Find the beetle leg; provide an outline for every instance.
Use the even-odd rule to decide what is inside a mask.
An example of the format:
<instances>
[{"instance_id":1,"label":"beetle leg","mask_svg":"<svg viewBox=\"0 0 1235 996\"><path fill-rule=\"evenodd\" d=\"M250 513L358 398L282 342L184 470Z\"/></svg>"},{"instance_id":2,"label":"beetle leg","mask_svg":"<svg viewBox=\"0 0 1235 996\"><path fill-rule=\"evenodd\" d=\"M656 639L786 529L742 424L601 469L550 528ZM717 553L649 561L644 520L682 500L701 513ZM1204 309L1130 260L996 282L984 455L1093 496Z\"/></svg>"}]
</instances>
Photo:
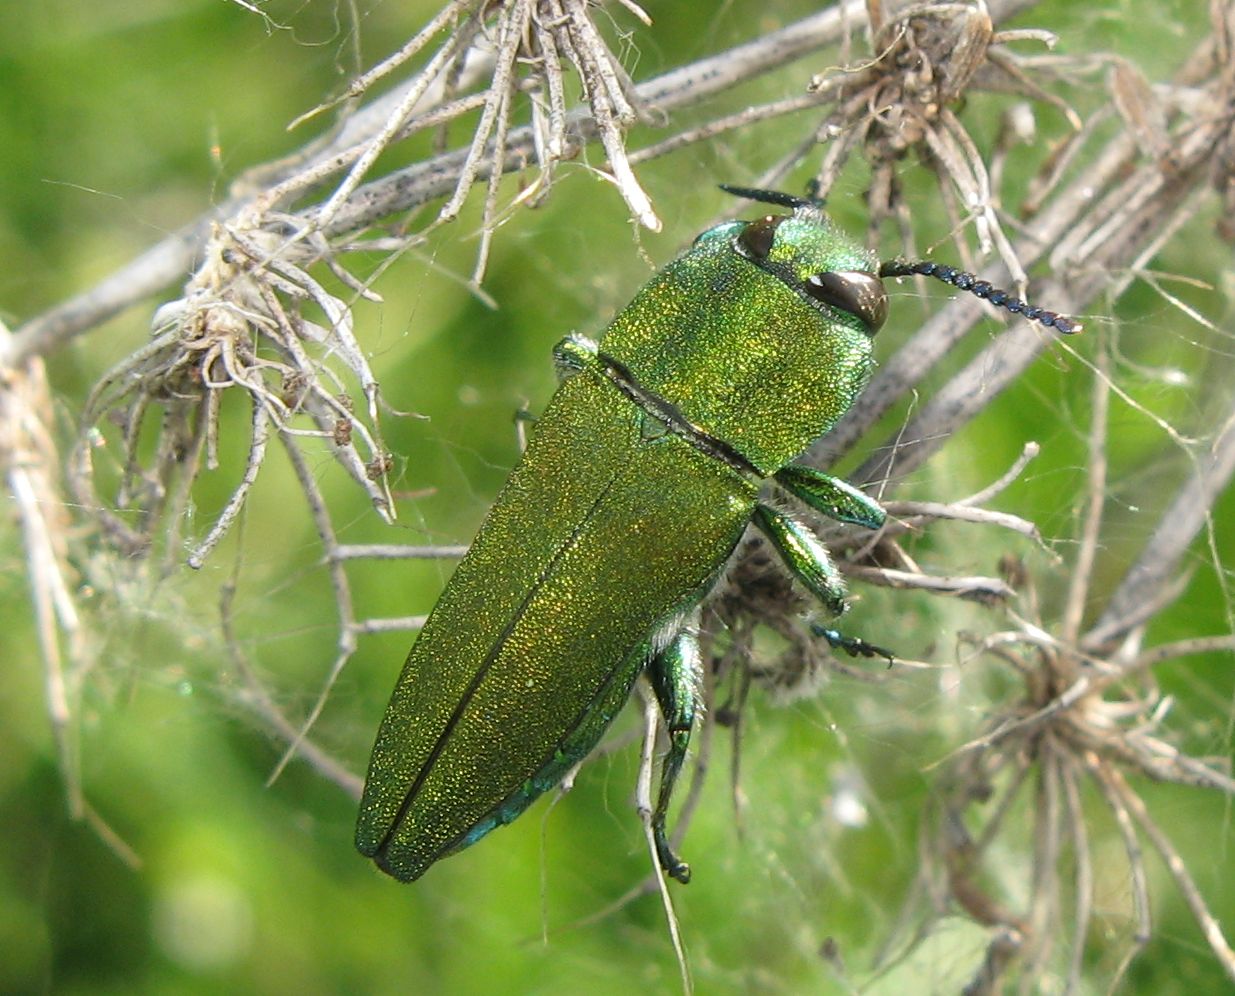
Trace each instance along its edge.
<instances>
[{"instance_id":1,"label":"beetle leg","mask_svg":"<svg viewBox=\"0 0 1235 996\"><path fill-rule=\"evenodd\" d=\"M825 606L836 617L846 609L844 580L823 543L804 525L787 515L762 503L756 506L754 521L793 573ZM843 650L852 656L884 657L892 662L893 656L889 651L860 639L845 636L835 629L819 626L811 626L814 632L828 641L832 647Z\"/></svg>"},{"instance_id":2,"label":"beetle leg","mask_svg":"<svg viewBox=\"0 0 1235 996\"><path fill-rule=\"evenodd\" d=\"M587 369L597 363L598 345L595 341L577 333L573 333L560 340L553 348L553 359L557 378L559 383ZM520 452L525 451L527 446L526 425L538 420L527 408L525 404L515 411L514 419Z\"/></svg>"},{"instance_id":3,"label":"beetle leg","mask_svg":"<svg viewBox=\"0 0 1235 996\"><path fill-rule=\"evenodd\" d=\"M846 609L846 587L843 577L833 562L827 549L811 530L795 519L765 504L759 503L754 514L754 521L798 579L819 599L833 616L840 616Z\"/></svg>"},{"instance_id":4,"label":"beetle leg","mask_svg":"<svg viewBox=\"0 0 1235 996\"><path fill-rule=\"evenodd\" d=\"M687 625L649 665L648 673L665 721L670 747L663 761L658 801L652 820L653 837L660 864L669 876L684 884L690 881L690 867L672 851L665 829L666 819L674 788L686 756L700 693L701 667L699 646L693 630Z\"/></svg>"},{"instance_id":5,"label":"beetle leg","mask_svg":"<svg viewBox=\"0 0 1235 996\"><path fill-rule=\"evenodd\" d=\"M553 349L553 359L559 382L564 380L597 364L598 345L596 341L576 333L572 333L558 342Z\"/></svg>"},{"instance_id":6,"label":"beetle leg","mask_svg":"<svg viewBox=\"0 0 1235 996\"><path fill-rule=\"evenodd\" d=\"M815 635L823 638L834 648L843 650L851 656L882 657L886 659L891 667L895 659L895 655L890 651L880 646L872 644L860 638L848 637L833 628L825 627L816 623L811 623L811 630Z\"/></svg>"},{"instance_id":7,"label":"beetle leg","mask_svg":"<svg viewBox=\"0 0 1235 996\"><path fill-rule=\"evenodd\" d=\"M842 522L878 530L886 521L886 512L879 503L851 484L809 466L789 464L775 474L777 483L808 505L827 517Z\"/></svg>"}]
</instances>

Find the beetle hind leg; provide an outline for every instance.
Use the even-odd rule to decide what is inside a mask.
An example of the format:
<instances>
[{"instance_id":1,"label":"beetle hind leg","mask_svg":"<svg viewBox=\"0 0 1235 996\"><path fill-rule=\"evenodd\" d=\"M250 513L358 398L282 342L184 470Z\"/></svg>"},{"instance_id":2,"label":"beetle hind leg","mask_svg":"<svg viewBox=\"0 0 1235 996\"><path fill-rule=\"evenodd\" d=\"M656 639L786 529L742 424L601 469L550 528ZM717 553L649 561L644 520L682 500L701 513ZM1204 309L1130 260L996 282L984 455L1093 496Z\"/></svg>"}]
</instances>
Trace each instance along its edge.
<instances>
[{"instance_id":1,"label":"beetle hind leg","mask_svg":"<svg viewBox=\"0 0 1235 996\"><path fill-rule=\"evenodd\" d=\"M648 673L665 721L670 747L663 761L659 794L652 820L653 839L660 865L669 876L684 884L690 881L690 867L678 857L671 847L665 828L666 820L674 789L686 756L700 695L701 666L699 646L694 632L688 627L681 630L664 650L650 662Z\"/></svg>"}]
</instances>

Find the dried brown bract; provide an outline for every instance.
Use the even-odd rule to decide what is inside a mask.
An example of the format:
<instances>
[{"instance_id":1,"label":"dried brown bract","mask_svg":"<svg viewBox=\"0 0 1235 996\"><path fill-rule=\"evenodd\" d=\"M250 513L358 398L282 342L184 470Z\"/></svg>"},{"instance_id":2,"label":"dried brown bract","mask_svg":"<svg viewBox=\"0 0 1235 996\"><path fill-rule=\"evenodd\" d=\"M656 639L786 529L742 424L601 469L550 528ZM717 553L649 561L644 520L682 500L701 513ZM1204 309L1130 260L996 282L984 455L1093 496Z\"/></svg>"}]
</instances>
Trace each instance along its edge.
<instances>
[{"instance_id":1,"label":"dried brown bract","mask_svg":"<svg viewBox=\"0 0 1235 996\"><path fill-rule=\"evenodd\" d=\"M1000 222L998 191L978 146L955 113L971 89L1011 92L1058 108L1077 129L1081 121L1063 101L1043 88L1040 81L1050 77L1049 60L1037 59L1031 76L1005 45L1031 40L1052 47L1055 35L1043 30L996 31L984 3L915 3L889 12L881 0L868 0L872 57L854 68L818 76L811 84L813 91L828 94L836 106L817 134L830 145L816 177L821 196L831 189L850 155L860 149L873 168L869 192L872 239L885 218L896 219L907 254L916 255L909 206L902 194L896 170L911 151L938 177L940 192L950 214L962 264L973 268L967 244L959 236L969 221L974 225L982 256L995 248L1019 289L1024 287L1027 275Z\"/></svg>"},{"instance_id":2,"label":"dried brown bract","mask_svg":"<svg viewBox=\"0 0 1235 996\"><path fill-rule=\"evenodd\" d=\"M378 426L377 381L352 331L351 309L306 270L314 262L304 244L219 226L206 249L206 261L181 299L160 309L150 343L108 372L95 387L82 414L82 432L70 466L69 483L78 502L97 511L114 546L130 555L145 553L160 543L173 553L196 475L219 467L220 415L228 391L246 395L251 411L248 457L241 479L207 535L195 543L187 560L198 567L238 517L264 460L271 429L287 447L300 448L299 436L333 441L332 455L367 492L379 513L389 517L394 510L385 476L368 471L375 458L386 459ZM327 320L318 322L305 317L303 308L315 304ZM359 415L348 391L364 399ZM107 445L114 431L120 435L114 450ZM98 464L114 454L114 463L99 468Z\"/></svg>"}]
</instances>

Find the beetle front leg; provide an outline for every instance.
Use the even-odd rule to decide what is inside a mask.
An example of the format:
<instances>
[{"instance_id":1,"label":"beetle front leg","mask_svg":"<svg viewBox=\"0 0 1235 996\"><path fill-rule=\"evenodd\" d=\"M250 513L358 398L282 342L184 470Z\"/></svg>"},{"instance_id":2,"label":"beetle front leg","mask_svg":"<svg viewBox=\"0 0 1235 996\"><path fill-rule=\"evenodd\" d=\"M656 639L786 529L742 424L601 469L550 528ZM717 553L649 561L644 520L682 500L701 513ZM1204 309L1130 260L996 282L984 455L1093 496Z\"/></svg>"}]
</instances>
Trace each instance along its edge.
<instances>
[{"instance_id":1,"label":"beetle front leg","mask_svg":"<svg viewBox=\"0 0 1235 996\"><path fill-rule=\"evenodd\" d=\"M665 829L666 819L674 788L686 756L700 695L701 669L700 651L694 631L687 625L648 666L648 673L665 721L670 748L663 761L658 801L652 817L653 838L661 867L671 877L684 884L690 881L690 867L672 851Z\"/></svg>"},{"instance_id":2,"label":"beetle front leg","mask_svg":"<svg viewBox=\"0 0 1235 996\"><path fill-rule=\"evenodd\" d=\"M880 504L862 491L845 481L806 465L789 464L775 474L776 482L806 504L822 514L837 521L879 530L886 520L886 512Z\"/></svg>"},{"instance_id":3,"label":"beetle front leg","mask_svg":"<svg viewBox=\"0 0 1235 996\"><path fill-rule=\"evenodd\" d=\"M593 340L577 333L572 333L558 342L553 348L553 359L559 383L576 374L598 365L598 344Z\"/></svg>"},{"instance_id":4,"label":"beetle front leg","mask_svg":"<svg viewBox=\"0 0 1235 996\"><path fill-rule=\"evenodd\" d=\"M762 503L756 506L754 521L793 573L824 605L835 616L841 615L846 609L846 588L844 580L823 543L803 524L771 507ZM894 655L883 648L861 639L845 636L835 629L813 625L814 634L825 638L832 647L846 651L851 656L883 657L892 662Z\"/></svg>"}]
</instances>

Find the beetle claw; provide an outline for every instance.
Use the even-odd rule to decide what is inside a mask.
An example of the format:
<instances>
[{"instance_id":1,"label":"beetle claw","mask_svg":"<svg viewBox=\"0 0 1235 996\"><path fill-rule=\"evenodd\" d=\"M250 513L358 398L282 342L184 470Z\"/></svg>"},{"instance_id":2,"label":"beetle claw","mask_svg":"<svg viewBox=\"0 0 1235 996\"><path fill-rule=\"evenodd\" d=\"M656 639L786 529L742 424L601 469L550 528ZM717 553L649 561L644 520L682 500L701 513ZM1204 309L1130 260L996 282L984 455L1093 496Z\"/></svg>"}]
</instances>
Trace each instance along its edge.
<instances>
[{"instance_id":1,"label":"beetle claw","mask_svg":"<svg viewBox=\"0 0 1235 996\"><path fill-rule=\"evenodd\" d=\"M688 863L681 860L665 846L659 857L660 862L665 873L670 877L684 885L689 883L691 879L691 869Z\"/></svg>"}]
</instances>

